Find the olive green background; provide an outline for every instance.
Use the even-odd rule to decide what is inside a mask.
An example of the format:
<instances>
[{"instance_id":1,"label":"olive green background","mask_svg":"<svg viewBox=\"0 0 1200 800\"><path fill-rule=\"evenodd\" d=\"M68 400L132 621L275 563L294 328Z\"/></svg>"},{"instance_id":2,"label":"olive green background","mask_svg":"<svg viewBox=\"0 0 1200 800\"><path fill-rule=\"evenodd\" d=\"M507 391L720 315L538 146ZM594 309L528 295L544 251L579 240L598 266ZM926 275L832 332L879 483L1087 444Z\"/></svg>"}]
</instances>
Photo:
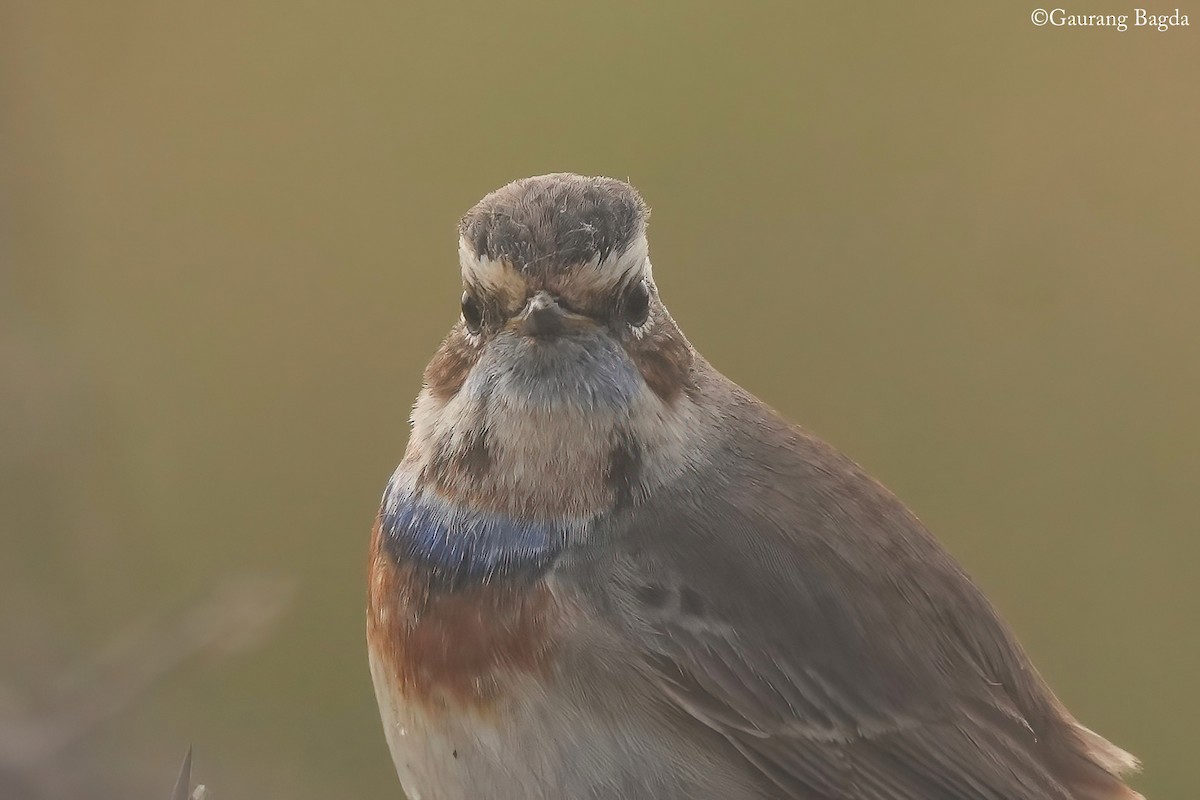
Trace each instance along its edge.
<instances>
[{"instance_id":1,"label":"olive green background","mask_svg":"<svg viewBox=\"0 0 1200 800\"><path fill-rule=\"evenodd\" d=\"M294 579L297 594L279 624L252 650L181 665L78 750L98 786L123 797L165 798L186 745L197 746L197 776L216 798L399 797L371 694L363 646L364 551L375 504L403 446L422 367L457 314L456 218L484 193L516 177L562 169L631 179L654 207L650 243L661 293L695 345L730 376L850 454L906 499L989 592L1060 695L1082 720L1145 759L1138 787L1157 800L1195 793L1200 531L1200 199L1200 5L1188 9L1194 26L1170 31L1034 28L1028 5L596 3L198 2L11 0L0 6L0 435L0 613L11 694L42 692L30 663L68 666L131 621L185 607L223 577L252 571ZM1077 12L1126 12L1119 4L1085 3Z\"/></svg>"}]
</instances>

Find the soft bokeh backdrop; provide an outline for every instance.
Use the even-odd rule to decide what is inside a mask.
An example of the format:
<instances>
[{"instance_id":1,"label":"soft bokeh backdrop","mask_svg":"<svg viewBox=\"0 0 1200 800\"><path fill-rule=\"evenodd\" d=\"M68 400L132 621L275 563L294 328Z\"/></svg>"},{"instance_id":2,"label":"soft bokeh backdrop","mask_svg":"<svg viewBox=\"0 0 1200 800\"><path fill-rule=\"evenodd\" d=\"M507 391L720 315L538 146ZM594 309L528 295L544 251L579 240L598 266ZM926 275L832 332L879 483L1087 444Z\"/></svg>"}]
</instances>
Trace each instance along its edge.
<instances>
[{"instance_id":1,"label":"soft bokeh backdrop","mask_svg":"<svg viewBox=\"0 0 1200 800\"><path fill-rule=\"evenodd\" d=\"M905 498L987 589L1066 702L1083 720L1146 760L1139 787L1153 798L1185 797L1194 787L1200 636L1196 560L1200 553L1200 199L1200 5L1189 29L1035 29L1021 4L503 3L10 0L0 6L0 361L0 714L45 715L70 688L78 665L125 629L175 619L224 581L248 574L293 581L292 602L270 631L217 657L179 660L67 751L93 796L165 798L184 748L196 744L198 778L219 798L399 797L373 705L363 646L364 548L377 498L406 441L408 411L424 364L457 313L456 218L482 194L513 178L560 169L632 179L654 208L651 248L662 293L697 347L732 377L851 454Z\"/></svg>"}]
</instances>

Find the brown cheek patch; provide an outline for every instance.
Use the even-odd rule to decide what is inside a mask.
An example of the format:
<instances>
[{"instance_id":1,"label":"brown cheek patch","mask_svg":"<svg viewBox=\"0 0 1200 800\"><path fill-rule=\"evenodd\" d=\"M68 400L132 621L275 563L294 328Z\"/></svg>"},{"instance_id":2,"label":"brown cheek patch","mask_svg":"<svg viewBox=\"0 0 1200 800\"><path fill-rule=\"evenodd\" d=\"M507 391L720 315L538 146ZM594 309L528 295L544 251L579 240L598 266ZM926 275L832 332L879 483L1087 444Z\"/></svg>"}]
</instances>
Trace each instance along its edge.
<instances>
[{"instance_id":1,"label":"brown cheek patch","mask_svg":"<svg viewBox=\"0 0 1200 800\"><path fill-rule=\"evenodd\" d=\"M368 639L373 651L389 672L396 690L410 702L441 710L450 705L486 710L503 695L505 679L520 673L546 676L553 667L555 634L562 624L562 611L544 582L501 581L453 590L437 589L417 565L394 562L383 550L379 522L373 530L369 570Z\"/></svg>"},{"instance_id":2,"label":"brown cheek patch","mask_svg":"<svg viewBox=\"0 0 1200 800\"><path fill-rule=\"evenodd\" d=\"M673 403L682 391L691 395L694 390L691 374L692 354L688 344L674 328L668 325L651 332L642 339L633 341L626 347L650 389L666 403Z\"/></svg>"},{"instance_id":3,"label":"brown cheek patch","mask_svg":"<svg viewBox=\"0 0 1200 800\"><path fill-rule=\"evenodd\" d=\"M435 398L447 402L458 393L479 356L478 348L474 347L460 330L455 330L442 344L425 371L424 381Z\"/></svg>"}]
</instances>

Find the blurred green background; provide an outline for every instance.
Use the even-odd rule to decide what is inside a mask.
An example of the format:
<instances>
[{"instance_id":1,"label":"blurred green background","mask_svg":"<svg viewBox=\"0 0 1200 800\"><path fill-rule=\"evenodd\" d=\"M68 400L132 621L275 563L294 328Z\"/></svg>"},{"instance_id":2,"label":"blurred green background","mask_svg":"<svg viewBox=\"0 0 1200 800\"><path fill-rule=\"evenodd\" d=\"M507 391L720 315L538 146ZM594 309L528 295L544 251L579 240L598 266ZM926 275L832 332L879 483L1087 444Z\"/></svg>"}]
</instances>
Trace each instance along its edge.
<instances>
[{"instance_id":1,"label":"blurred green background","mask_svg":"<svg viewBox=\"0 0 1200 800\"><path fill-rule=\"evenodd\" d=\"M2 747L72 706L75 693L110 694L123 666L145 662L215 587L247 575L292 582L287 610L237 645L186 644L97 721L30 768L46 773L4 796L165 798L186 745L197 746L197 776L219 798L399 797L367 676L362 632L366 535L383 484L402 453L422 367L457 314L456 218L484 193L519 176L566 169L631 179L654 207L651 246L661 291L694 344L729 375L861 461L917 511L990 593L1062 697L1081 719L1145 759L1139 789L1160 800L1193 791L1200 666L1196 573L1200 528L1200 225L1200 24L1172 31L1034 28L1022 4L945 5L620 3L197 2L10 0L0 6L0 611L0 769L23 780Z\"/></svg>"}]
</instances>

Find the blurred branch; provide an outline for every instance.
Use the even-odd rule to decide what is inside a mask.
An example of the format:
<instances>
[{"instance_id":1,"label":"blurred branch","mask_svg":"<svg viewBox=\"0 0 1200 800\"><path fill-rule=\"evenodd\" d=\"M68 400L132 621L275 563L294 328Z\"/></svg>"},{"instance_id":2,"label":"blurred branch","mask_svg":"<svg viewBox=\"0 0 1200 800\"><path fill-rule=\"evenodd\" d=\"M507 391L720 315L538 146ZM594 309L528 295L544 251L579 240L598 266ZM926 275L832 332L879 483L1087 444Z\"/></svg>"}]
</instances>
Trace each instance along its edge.
<instances>
[{"instance_id":1,"label":"blurred branch","mask_svg":"<svg viewBox=\"0 0 1200 800\"><path fill-rule=\"evenodd\" d=\"M172 620L139 623L98 652L82 675L69 682L75 686L52 701L50 709L36 714L11 702L0 716L0 787L26 787L26 797L51 797L61 775L75 768L70 756L73 746L94 734L106 722L140 698L156 682L188 660L202 655L227 655L258 643L288 605L292 592L291 582L262 576L242 578L219 585L211 594ZM190 754L183 767L190 776Z\"/></svg>"},{"instance_id":2,"label":"blurred branch","mask_svg":"<svg viewBox=\"0 0 1200 800\"><path fill-rule=\"evenodd\" d=\"M190 746L184 758L181 769L171 796L171 800L188 800L188 793L191 783L191 767L193 755L193 751Z\"/></svg>"},{"instance_id":3,"label":"blurred branch","mask_svg":"<svg viewBox=\"0 0 1200 800\"><path fill-rule=\"evenodd\" d=\"M207 794L205 785L198 785L193 792L189 793L191 785L191 770L193 755L193 751L190 746L185 757L170 800L205 800Z\"/></svg>"}]
</instances>

